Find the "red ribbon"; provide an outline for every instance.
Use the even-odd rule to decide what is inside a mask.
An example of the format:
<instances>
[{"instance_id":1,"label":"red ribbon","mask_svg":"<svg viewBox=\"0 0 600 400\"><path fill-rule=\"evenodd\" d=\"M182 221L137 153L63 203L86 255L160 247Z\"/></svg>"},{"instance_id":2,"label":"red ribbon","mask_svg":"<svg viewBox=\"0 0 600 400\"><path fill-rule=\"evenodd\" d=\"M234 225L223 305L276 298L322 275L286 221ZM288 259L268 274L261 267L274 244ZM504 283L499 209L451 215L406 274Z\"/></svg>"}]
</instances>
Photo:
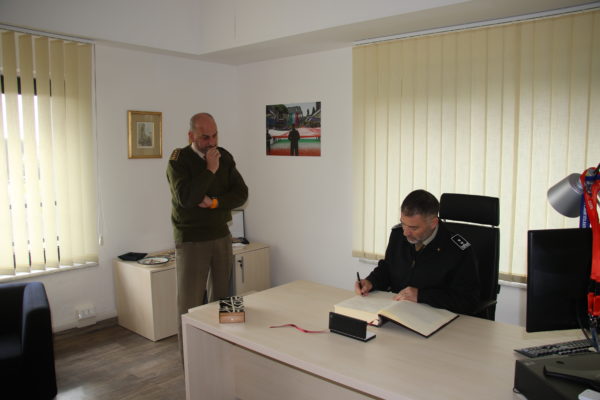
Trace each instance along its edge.
<instances>
[{"instance_id":1,"label":"red ribbon","mask_svg":"<svg viewBox=\"0 0 600 400\"><path fill-rule=\"evenodd\" d=\"M307 330L297 326L298 325L292 324L283 324L285 325L271 326L268 328L277 328L288 327L292 327L304 333L326 333L329 331L325 330Z\"/></svg>"}]
</instances>

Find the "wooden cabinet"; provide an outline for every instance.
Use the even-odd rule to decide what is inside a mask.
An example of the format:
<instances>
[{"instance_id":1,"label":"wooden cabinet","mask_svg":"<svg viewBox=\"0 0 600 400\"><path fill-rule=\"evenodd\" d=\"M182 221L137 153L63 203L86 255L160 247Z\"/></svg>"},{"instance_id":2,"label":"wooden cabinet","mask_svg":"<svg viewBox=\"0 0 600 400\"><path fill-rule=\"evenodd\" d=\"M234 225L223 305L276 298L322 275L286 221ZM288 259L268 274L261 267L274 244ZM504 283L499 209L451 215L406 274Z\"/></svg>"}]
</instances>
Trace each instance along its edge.
<instances>
[{"instance_id":1,"label":"wooden cabinet","mask_svg":"<svg viewBox=\"0 0 600 400\"><path fill-rule=\"evenodd\" d=\"M243 295L249 292L256 291L260 291L271 287L270 274L269 251L268 246L257 243L252 243L242 248L234 248L234 263L232 284L233 283L232 293L236 295Z\"/></svg>"},{"instance_id":2,"label":"wooden cabinet","mask_svg":"<svg viewBox=\"0 0 600 400\"><path fill-rule=\"evenodd\" d=\"M123 261L118 259L114 261L114 275L118 324L154 341L177 334L177 325L176 284L175 261L159 266L145 266L133 261Z\"/></svg>"},{"instance_id":3,"label":"wooden cabinet","mask_svg":"<svg viewBox=\"0 0 600 400\"><path fill-rule=\"evenodd\" d=\"M118 324L151 340L156 341L177 334L177 326L178 320L176 298L176 273L174 260L158 266L147 266L131 261L123 261L117 258L114 262L114 276ZM263 290L270 287L269 247L263 244L251 243L243 247L233 247L234 259L231 294L242 295L248 292Z\"/></svg>"}]
</instances>

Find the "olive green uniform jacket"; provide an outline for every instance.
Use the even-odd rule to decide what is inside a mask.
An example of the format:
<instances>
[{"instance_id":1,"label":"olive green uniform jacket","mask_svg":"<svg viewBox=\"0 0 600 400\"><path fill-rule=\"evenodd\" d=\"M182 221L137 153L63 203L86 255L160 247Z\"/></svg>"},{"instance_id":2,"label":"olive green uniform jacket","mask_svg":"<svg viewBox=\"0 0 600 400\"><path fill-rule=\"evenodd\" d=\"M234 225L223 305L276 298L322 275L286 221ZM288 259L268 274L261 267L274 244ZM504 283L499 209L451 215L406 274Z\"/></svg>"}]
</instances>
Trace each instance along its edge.
<instances>
[{"instance_id":1,"label":"olive green uniform jacket","mask_svg":"<svg viewBox=\"0 0 600 400\"><path fill-rule=\"evenodd\" d=\"M233 156L225 148L218 147L221 154L219 161L219 168L215 174L208 170L206 161L201 157L189 146L174 150L170 158L167 170L167 176L172 196L172 213L171 217L174 230L175 243L205 241L220 238L229 234L227 223L231 218L231 210L244 204L248 197L248 189L241 175L237 170ZM205 196L218 199L218 207L214 209L198 207Z\"/></svg>"}]
</instances>

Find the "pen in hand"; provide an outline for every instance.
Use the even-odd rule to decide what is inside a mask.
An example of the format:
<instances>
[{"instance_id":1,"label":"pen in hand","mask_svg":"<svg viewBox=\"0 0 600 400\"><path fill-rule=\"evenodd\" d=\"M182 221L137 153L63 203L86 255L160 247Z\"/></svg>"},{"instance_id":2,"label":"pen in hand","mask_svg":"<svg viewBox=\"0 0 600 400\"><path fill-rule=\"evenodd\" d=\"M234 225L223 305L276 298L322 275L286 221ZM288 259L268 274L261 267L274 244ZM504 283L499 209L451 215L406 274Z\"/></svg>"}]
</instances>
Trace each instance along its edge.
<instances>
[{"instance_id":1,"label":"pen in hand","mask_svg":"<svg viewBox=\"0 0 600 400\"><path fill-rule=\"evenodd\" d=\"M359 273L359 272L356 273L357 277L358 285L359 289L361 292L362 295L362 288L361 279Z\"/></svg>"}]
</instances>

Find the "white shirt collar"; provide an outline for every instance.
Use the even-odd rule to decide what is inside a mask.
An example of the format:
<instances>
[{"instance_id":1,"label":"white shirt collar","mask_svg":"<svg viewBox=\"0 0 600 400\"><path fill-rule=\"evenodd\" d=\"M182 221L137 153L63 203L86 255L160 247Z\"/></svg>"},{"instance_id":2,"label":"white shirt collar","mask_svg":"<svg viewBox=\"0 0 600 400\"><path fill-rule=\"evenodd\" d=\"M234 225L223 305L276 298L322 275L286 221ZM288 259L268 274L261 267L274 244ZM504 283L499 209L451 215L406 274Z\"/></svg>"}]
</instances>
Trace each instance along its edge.
<instances>
[{"instance_id":1,"label":"white shirt collar","mask_svg":"<svg viewBox=\"0 0 600 400\"><path fill-rule=\"evenodd\" d=\"M198 149L197 148L194 142L192 142L191 147L193 151L197 154L203 159L205 159L205 154L203 153Z\"/></svg>"},{"instance_id":2,"label":"white shirt collar","mask_svg":"<svg viewBox=\"0 0 600 400\"><path fill-rule=\"evenodd\" d=\"M422 242L423 244L423 246L427 246L435 237L438 231L439 225L439 221L435 228L432 234L426 239Z\"/></svg>"}]
</instances>

